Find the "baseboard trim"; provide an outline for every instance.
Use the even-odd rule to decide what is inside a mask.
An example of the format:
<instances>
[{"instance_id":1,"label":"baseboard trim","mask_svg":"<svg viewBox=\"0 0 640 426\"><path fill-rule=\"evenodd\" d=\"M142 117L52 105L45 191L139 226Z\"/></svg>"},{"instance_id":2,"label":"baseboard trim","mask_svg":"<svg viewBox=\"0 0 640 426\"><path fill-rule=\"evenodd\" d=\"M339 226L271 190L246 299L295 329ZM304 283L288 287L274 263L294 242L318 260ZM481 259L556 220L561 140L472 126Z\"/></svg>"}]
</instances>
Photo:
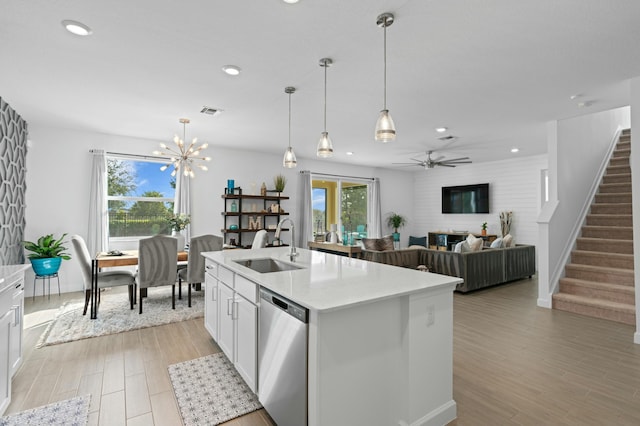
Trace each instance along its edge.
<instances>
[{"instance_id":1,"label":"baseboard trim","mask_svg":"<svg viewBox=\"0 0 640 426\"><path fill-rule=\"evenodd\" d=\"M552 300L551 298L547 299L538 298L537 301L537 306L550 309L552 308Z\"/></svg>"},{"instance_id":2,"label":"baseboard trim","mask_svg":"<svg viewBox=\"0 0 640 426\"><path fill-rule=\"evenodd\" d=\"M440 426L445 425L457 418L457 403L452 399L424 416L416 421L412 422L410 426Z\"/></svg>"}]
</instances>

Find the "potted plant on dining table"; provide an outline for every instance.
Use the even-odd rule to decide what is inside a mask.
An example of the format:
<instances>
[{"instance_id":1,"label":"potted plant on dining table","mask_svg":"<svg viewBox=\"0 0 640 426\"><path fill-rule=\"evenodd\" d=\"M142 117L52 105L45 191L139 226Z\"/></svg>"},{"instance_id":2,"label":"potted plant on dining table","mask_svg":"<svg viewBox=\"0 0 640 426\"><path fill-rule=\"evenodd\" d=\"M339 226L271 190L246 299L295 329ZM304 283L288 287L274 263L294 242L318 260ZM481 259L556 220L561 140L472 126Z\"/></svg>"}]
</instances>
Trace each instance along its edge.
<instances>
[{"instance_id":1,"label":"potted plant on dining table","mask_svg":"<svg viewBox=\"0 0 640 426\"><path fill-rule=\"evenodd\" d=\"M190 222L190 216L185 214L174 214L168 219L172 232L172 236L178 239L178 251L184 250L186 245L186 240L184 235L182 232Z\"/></svg>"}]
</instances>

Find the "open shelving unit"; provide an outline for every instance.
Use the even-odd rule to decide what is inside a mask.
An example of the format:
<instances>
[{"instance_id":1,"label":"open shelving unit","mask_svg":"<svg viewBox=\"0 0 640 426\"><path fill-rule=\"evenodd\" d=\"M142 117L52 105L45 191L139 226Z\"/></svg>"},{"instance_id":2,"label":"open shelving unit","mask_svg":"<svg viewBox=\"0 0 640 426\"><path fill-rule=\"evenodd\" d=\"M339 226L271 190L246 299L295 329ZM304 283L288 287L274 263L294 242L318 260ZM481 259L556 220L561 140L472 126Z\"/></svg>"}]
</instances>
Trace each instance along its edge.
<instances>
[{"instance_id":1,"label":"open shelving unit","mask_svg":"<svg viewBox=\"0 0 640 426\"><path fill-rule=\"evenodd\" d=\"M230 193L225 187L225 193L221 196L224 200L224 211L220 213L224 216L224 228L220 230L224 234L225 244L231 245L231 238L236 240L235 246L239 248L250 248L255 234L258 230L263 229L270 233L275 232L277 225L282 218L290 213L282 211L281 202L290 198L269 190L266 195L244 195L241 188L235 188ZM237 211L232 211L232 205L235 201ZM251 227L251 223L259 222L258 227ZM272 205L277 205L277 211L272 211ZM282 228L282 231L289 231L289 228ZM271 242L268 246L272 246Z\"/></svg>"}]
</instances>

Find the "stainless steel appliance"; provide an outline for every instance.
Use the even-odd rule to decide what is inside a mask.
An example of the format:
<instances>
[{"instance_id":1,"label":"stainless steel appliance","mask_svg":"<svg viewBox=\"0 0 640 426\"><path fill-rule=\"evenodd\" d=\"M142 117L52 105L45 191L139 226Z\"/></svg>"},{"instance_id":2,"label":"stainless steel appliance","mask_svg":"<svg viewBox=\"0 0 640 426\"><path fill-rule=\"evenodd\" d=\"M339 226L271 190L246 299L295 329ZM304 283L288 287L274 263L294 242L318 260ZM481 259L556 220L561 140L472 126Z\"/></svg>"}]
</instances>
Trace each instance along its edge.
<instances>
[{"instance_id":1,"label":"stainless steel appliance","mask_svg":"<svg viewBox=\"0 0 640 426\"><path fill-rule=\"evenodd\" d=\"M259 400L278 426L296 426L307 425L307 353L308 331L308 310L266 289L260 288L258 366L259 375L258 388Z\"/></svg>"}]
</instances>

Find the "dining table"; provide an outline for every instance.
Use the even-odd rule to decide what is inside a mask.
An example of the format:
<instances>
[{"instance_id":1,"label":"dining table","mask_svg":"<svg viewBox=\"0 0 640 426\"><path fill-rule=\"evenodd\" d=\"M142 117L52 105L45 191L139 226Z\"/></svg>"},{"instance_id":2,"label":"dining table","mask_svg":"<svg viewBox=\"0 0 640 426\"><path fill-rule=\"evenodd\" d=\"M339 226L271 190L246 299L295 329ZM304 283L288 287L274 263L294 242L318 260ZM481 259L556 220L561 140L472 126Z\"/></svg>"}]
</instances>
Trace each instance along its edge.
<instances>
[{"instance_id":1,"label":"dining table","mask_svg":"<svg viewBox=\"0 0 640 426\"><path fill-rule=\"evenodd\" d=\"M97 319L98 303L98 273L102 268L109 267L136 266L139 262L138 250L127 250L115 253L113 252L99 252L92 260L92 277L90 297L90 319ZM177 253L177 264L188 262L188 252L182 251Z\"/></svg>"}]
</instances>

